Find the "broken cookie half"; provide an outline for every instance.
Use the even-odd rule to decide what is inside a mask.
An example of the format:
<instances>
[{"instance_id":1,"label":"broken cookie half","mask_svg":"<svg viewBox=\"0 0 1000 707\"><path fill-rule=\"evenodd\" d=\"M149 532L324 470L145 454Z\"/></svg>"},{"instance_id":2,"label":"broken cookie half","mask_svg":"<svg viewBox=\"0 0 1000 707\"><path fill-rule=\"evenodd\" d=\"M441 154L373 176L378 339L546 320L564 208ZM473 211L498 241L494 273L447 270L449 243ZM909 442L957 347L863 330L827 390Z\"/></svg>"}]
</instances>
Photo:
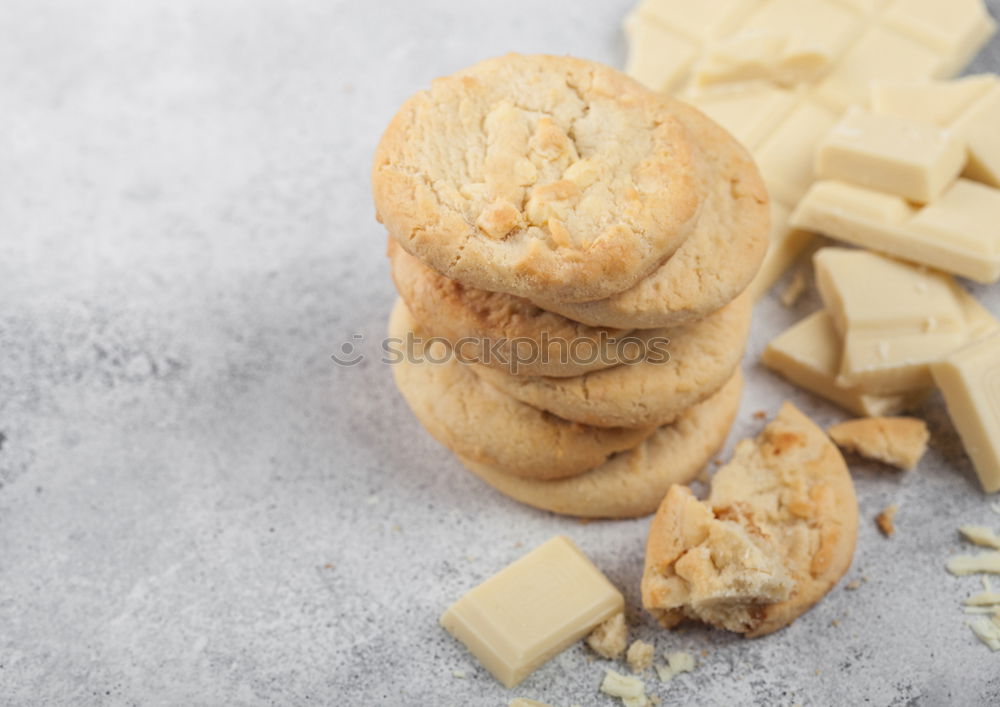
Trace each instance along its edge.
<instances>
[{"instance_id":1,"label":"broken cookie half","mask_svg":"<svg viewBox=\"0 0 1000 707\"><path fill-rule=\"evenodd\" d=\"M755 638L783 628L821 599L848 569L853 555L858 525L858 507L851 478L841 453L820 428L787 401L757 439L740 441L731 461L714 474L710 495L704 502L697 500L687 487L672 485L650 525L642 587L643 605L667 628L685 619L693 619Z\"/></svg>"}]
</instances>

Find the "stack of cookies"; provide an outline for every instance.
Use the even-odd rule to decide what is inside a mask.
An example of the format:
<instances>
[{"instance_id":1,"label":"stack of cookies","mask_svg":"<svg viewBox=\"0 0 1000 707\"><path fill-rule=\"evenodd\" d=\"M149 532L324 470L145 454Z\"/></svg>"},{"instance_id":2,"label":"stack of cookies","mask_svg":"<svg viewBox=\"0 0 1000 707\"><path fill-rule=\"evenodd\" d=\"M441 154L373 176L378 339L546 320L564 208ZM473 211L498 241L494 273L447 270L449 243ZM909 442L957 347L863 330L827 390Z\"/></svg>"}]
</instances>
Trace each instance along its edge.
<instances>
[{"instance_id":1,"label":"stack of cookies","mask_svg":"<svg viewBox=\"0 0 1000 707\"><path fill-rule=\"evenodd\" d=\"M392 274L400 296L390 320L390 340L405 353L393 370L398 388L424 426L482 480L519 501L556 512L587 517L630 517L653 513L671 484L691 481L723 443L736 412L741 390L739 364L750 326L751 300L745 292L767 249L768 203L762 182L747 152L724 130L691 106L654 93L611 68L568 57L510 55L486 61L437 82L408 100L390 123L377 149L372 183L378 217L388 230Z\"/></svg>"}]
</instances>

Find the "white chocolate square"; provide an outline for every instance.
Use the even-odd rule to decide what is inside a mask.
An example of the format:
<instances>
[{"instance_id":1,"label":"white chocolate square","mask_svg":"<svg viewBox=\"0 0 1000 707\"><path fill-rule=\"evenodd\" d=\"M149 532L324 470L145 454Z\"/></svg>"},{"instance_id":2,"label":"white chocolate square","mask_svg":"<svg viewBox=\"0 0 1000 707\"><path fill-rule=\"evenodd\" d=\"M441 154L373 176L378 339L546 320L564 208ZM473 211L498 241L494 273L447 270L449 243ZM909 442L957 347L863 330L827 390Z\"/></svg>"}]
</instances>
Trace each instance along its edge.
<instances>
[{"instance_id":1,"label":"white chocolate square","mask_svg":"<svg viewBox=\"0 0 1000 707\"><path fill-rule=\"evenodd\" d=\"M835 179L901 196L918 203L927 203L939 197L961 172L966 162L966 144L952 131L929 122L887 115L878 115L853 108L827 135L817 149L816 174L819 179Z\"/></svg>"},{"instance_id":2,"label":"white chocolate square","mask_svg":"<svg viewBox=\"0 0 1000 707\"><path fill-rule=\"evenodd\" d=\"M959 178L938 200L923 208L916 208L901 197L837 181L818 181L798 204L791 220L793 226L817 232L848 243L873 249L981 282L994 282L1000 279L1000 230L995 225L1000 222L1000 190Z\"/></svg>"},{"instance_id":3,"label":"white chocolate square","mask_svg":"<svg viewBox=\"0 0 1000 707\"><path fill-rule=\"evenodd\" d=\"M950 76L956 73L975 56L995 30L995 24L981 0L894 0L883 16L884 23L938 50L946 59L942 68L943 76Z\"/></svg>"},{"instance_id":4,"label":"white chocolate square","mask_svg":"<svg viewBox=\"0 0 1000 707\"><path fill-rule=\"evenodd\" d=\"M756 148L764 137L771 134L777 124L791 111L795 104L795 98L791 92L763 83L753 83L733 86L726 86L700 92L690 97L690 102L729 131L750 150Z\"/></svg>"},{"instance_id":5,"label":"white chocolate square","mask_svg":"<svg viewBox=\"0 0 1000 707\"><path fill-rule=\"evenodd\" d=\"M939 77L943 75L945 61L942 54L920 42L883 27L876 25L868 29L844 54L823 80L816 87L816 96L830 107L842 110L853 104L862 105L868 101L869 85L872 80L913 80Z\"/></svg>"},{"instance_id":6,"label":"white chocolate square","mask_svg":"<svg viewBox=\"0 0 1000 707\"><path fill-rule=\"evenodd\" d=\"M696 43L639 13L633 12L625 18L624 30L628 39L628 55L625 72L654 91L671 92L686 78L699 51Z\"/></svg>"},{"instance_id":7,"label":"white chocolate square","mask_svg":"<svg viewBox=\"0 0 1000 707\"><path fill-rule=\"evenodd\" d=\"M772 196L788 204L794 204L804 195L814 178L814 156L816 147L836 122L836 115L820 105L810 101L803 101L791 113L754 152L758 167Z\"/></svg>"},{"instance_id":8,"label":"white chocolate square","mask_svg":"<svg viewBox=\"0 0 1000 707\"><path fill-rule=\"evenodd\" d=\"M948 412L972 461L985 492L992 493L1000 490L1000 334L996 334L953 353L944 360L932 366L934 380L943 393Z\"/></svg>"},{"instance_id":9,"label":"white chocolate square","mask_svg":"<svg viewBox=\"0 0 1000 707\"><path fill-rule=\"evenodd\" d=\"M611 616L624 610L624 600L621 594L579 549L565 536L557 536L513 563L467 593L445 611L440 621L446 630L465 645L494 676L508 688L516 685L537 668Z\"/></svg>"}]
</instances>

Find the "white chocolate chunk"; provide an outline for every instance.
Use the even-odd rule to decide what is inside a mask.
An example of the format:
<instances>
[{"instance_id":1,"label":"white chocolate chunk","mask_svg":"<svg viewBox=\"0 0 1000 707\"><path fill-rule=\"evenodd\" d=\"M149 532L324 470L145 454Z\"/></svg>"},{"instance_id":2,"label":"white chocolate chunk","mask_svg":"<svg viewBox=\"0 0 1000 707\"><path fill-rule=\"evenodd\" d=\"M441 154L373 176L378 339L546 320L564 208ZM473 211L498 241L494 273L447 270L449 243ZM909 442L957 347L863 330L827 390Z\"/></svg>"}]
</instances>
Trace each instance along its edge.
<instances>
[{"instance_id":1,"label":"white chocolate chunk","mask_svg":"<svg viewBox=\"0 0 1000 707\"><path fill-rule=\"evenodd\" d=\"M592 630L595 626L624 609L624 600L621 594L575 545L565 536L557 536L534 550L470 591L445 611L441 618L441 625L467 648L506 687L514 687L538 667Z\"/></svg>"},{"instance_id":2,"label":"white chocolate chunk","mask_svg":"<svg viewBox=\"0 0 1000 707\"><path fill-rule=\"evenodd\" d=\"M966 144L954 133L931 122L870 113L856 108L847 113L822 141L817 150L816 173L818 178L838 180L900 196L917 203L927 203L938 198L962 171L966 158Z\"/></svg>"},{"instance_id":3,"label":"white chocolate chunk","mask_svg":"<svg viewBox=\"0 0 1000 707\"><path fill-rule=\"evenodd\" d=\"M696 666L695 658L690 653L684 652L672 652L665 654L667 665L663 666L657 666L656 668L659 679L663 682L669 682L674 677L679 674L693 671Z\"/></svg>"},{"instance_id":4,"label":"white chocolate chunk","mask_svg":"<svg viewBox=\"0 0 1000 707\"><path fill-rule=\"evenodd\" d=\"M645 697L645 686L641 679L620 674L612 670L607 670L601 685L600 690L606 694L616 697L623 698L640 698Z\"/></svg>"},{"instance_id":5,"label":"white chocolate chunk","mask_svg":"<svg viewBox=\"0 0 1000 707\"><path fill-rule=\"evenodd\" d=\"M979 639L993 651L1000 651L1000 628L995 621L984 617L981 617L969 623L970 628Z\"/></svg>"},{"instance_id":6,"label":"white chocolate chunk","mask_svg":"<svg viewBox=\"0 0 1000 707\"><path fill-rule=\"evenodd\" d=\"M992 493L1000 490L1000 334L995 334L953 353L932 367L934 379L944 396L948 412L972 461L985 492Z\"/></svg>"},{"instance_id":7,"label":"white chocolate chunk","mask_svg":"<svg viewBox=\"0 0 1000 707\"><path fill-rule=\"evenodd\" d=\"M985 591L968 597L964 602L967 606L974 607L990 606L1000 604L1000 592Z\"/></svg>"},{"instance_id":8,"label":"white chocolate chunk","mask_svg":"<svg viewBox=\"0 0 1000 707\"><path fill-rule=\"evenodd\" d=\"M904 259L931 266L981 282L994 282L1000 279L1000 230L994 226L1000 219L1000 190L965 179L959 179L948 188L940 199L922 208L914 207L901 197L839 181L822 181L814 183L793 214L791 220L793 226L818 232L841 241L878 250Z\"/></svg>"},{"instance_id":9,"label":"white chocolate chunk","mask_svg":"<svg viewBox=\"0 0 1000 707\"><path fill-rule=\"evenodd\" d=\"M838 384L842 343L831 318L827 310L820 310L802 320L781 334L769 343L762 356L763 363L797 385L826 399L855 414L874 417L898 414L919 404L930 391L926 389L898 395L881 395L867 394L860 389L845 387Z\"/></svg>"},{"instance_id":10,"label":"white chocolate chunk","mask_svg":"<svg viewBox=\"0 0 1000 707\"><path fill-rule=\"evenodd\" d=\"M950 573L959 576L980 573L991 573L1000 574L1000 552L985 552L977 555L960 555L954 556L947 561L946 567Z\"/></svg>"}]
</instances>

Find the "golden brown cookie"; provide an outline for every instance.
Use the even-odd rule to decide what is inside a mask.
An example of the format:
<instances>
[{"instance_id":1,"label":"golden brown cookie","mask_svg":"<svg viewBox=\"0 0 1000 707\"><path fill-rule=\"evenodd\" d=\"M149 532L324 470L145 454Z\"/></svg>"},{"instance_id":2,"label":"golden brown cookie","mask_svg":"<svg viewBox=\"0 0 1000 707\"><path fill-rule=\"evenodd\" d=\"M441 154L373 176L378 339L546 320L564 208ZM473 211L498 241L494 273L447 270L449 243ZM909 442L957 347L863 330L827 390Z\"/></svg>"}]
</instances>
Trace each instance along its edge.
<instances>
[{"instance_id":1,"label":"golden brown cookie","mask_svg":"<svg viewBox=\"0 0 1000 707\"><path fill-rule=\"evenodd\" d=\"M688 617L754 638L785 627L823 597L848 569L853 555L858 523L858 508L851 477L838 449L816 425L787 401L757 439L740 441L730 462L714 474L710 495L704 503L695 499L686 488L675 487L667 494L650 527L642 587L643 605L668 628Z\"/></svg>"},{"instance_id":2,"label":"golden brown cookie","mask_svg":"<svg viewBox=\"0 0 1000 707\"><path fill-rule=\"evenodd\" d=\"M748 293L744 293L724 308L700 321L676 327L645 331L657 334L648 341L668 341L663 347L669 356L656 360L652 354L641 362L620 365L572 378L514 376L478 365L473 368L477 374L500 390L528 404L568 419L591 425L611 427L634 427L668 424L685 410L716 392L730 378L740 361L748 335L753 301Z\"/></svg>"},{"instance_id":3,"label":"golden brown cookie","mask_svg":"<svg viewBox=\"0 0 1000 707\"><path fill-rule=\"evenodd\" d=\"M738 408L742 389L742 375L738 372L713 396L687 410L673 423L659 428L646 440L634 449L617 454L598 467L584 474L565 479L548 481L519 478L495 466L460 457L468 469L498 491L522 503L561 514L595 518L627 518L647 515L655 510L671 484L684 484L692 480L723 444Z\"/></svg>"},{"instance_id":4,"label":"golden brown cookie","mask_svg":"<svg viewBox=\"0 0 1000 707\"><path fill-rule=\"evenodd\" d=\"M560 302L596 300L629 289L675 251L690 233L702 201L701 157L685 126L675 117L675 100L651 91L616 70L588 61L567 57L511 54L481 62L437 81L405 102L384 133L375 154L372 179L377 216L403 248L446 276L473 287Z\"/></svg>"},{"instance_id":5,"label":"golden brown cookie","mask_svg":"<svg viewBox=\"0 0 1000 707\"><path fill-rule=\"evenodd\" d=\"M435 364L425 359L429 353L436 361L444 358L443 352L424 350L412 316L398 299L390 319L389 337L397 342L413 341L409 356L402 356L392 367L397 386L416 416L432 436L457 454L488 464L501 466L511 474L530 479L553 479L577 475L598 466L614 453L634 447L651 434L654 429L598 428L567 421L525 404L498 391L478 378L467 366L451 358Z\"/></svg>"},{"instance_id":6,"label":"golden brown cookie","mask_svg":"<svg viewBox=\"0 0 1000 707\"><path fill-rule=\"evenodd\" d=\"M671 326L701 318L725 305L746 288L759 268L767 251L770 217L767 194L757 169L748 153L731 135L696 109L679 102L672 109L694 137L711 168L704 175L702 188L707 194L693 233L667 261L629 290L602 300L573 304L560 303L553 298L537 297L531 298L541 307L589 325L636 328L651 328Z\"/></svg>"},{"instance_id":7,"label":"golden brown cookie","mask_svg":"<svg viewBox=\"0 0 1000 707\"><path fill-rule=\"evenodd\" d=\"M467 358L508 374L536 376L575 376L616 365L619 361L620 339L627 337L645 346L650 334L625 330L589 327L540 308L524 298L469 287L443 276L403 250L394 240L390 238L388 249L393 280L408 309L424 331L433 336L441 336L460 349Z\"/></svg>"}]
</instances>

